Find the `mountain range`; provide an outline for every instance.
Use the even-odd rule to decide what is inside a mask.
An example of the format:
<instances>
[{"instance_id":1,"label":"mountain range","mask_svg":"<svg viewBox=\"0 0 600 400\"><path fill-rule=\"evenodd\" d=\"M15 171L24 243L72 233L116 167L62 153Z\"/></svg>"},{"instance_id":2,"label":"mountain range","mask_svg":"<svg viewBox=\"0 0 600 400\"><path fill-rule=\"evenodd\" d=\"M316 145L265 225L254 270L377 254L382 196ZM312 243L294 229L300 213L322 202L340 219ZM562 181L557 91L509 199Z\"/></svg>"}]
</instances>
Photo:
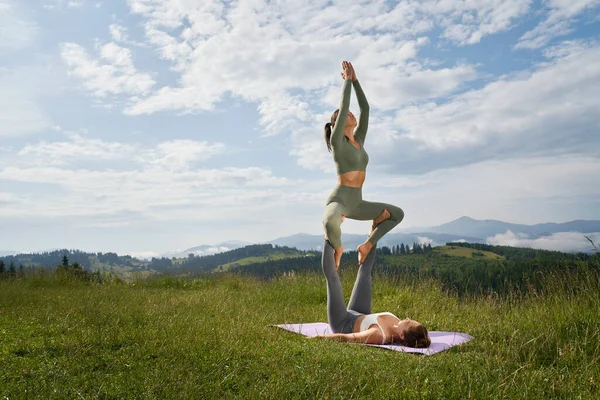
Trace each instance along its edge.
<instances>
[{"instance_id":1,"label":"mountain range","mask_svg":"<svg viewBox=\"0 0 600 400\"><path fill-rule=\"evenodd\" d=\"M378 242L379 246L393 246L403 244L411 246L415 243L429 243L433 246L443 245L449 242L459 242L484 243L500 245L508 245L516 247L531 247L549 250L557 250L567 252L591 252L593 248L585 236L592 238L596 243L600 242L600 220L578 220L562 223L545 223L530 225L509 223L496 220L478 220L465 216L438 226L430 227L400 228L386 235ZM160 257L187 257L190 253L199 256L210 255L224 252L252 244L264 244L269 243L274 245L294 247L300 250L320 250L324 244L323 234L314 235L303 233L299 233L290 236L277 238L270 241L257 243L231 240L213 245L201 245L186 249L168 252L160 255ZM352 234L347 233L342 236L344 248L348 250L353 250L366 239L366 235ZM13 255L17 252L0 250L0 256Z\"/></svg>"},{"instance_id":2,"label":"mountain range","mask_svg":"<svg viewBox=\"0 0 600 400\"><path fill-rule=\"evenodd\" d=\"M544 223L531 225L508 223L496 220L478 220L465 216L458 219L438 226L430 227L410 228L387 234L378 242L379 246L394 246L403 243L412 247L413 243L429 243L433 246L443 245L449 242L462 242L503 244L524 247L532 247L551 250L559 250L568 252L591 251L591 246L584 235L595 234L600 241L600 220L578 220L562 223ZM324 244L323 234L316 235L300 233L285 237L281 237L267 242L274 245L295 247L301 250L320 250ZM226 248L226 251L245 246L250 242L229 242L211 246L209 245L199 246L185 250L181 254L193 253L197 255L207 255L214 249ZM344 249L353 250L365 240L365 235L353 234L343 234Z\"/></svg>"}]
</instances>

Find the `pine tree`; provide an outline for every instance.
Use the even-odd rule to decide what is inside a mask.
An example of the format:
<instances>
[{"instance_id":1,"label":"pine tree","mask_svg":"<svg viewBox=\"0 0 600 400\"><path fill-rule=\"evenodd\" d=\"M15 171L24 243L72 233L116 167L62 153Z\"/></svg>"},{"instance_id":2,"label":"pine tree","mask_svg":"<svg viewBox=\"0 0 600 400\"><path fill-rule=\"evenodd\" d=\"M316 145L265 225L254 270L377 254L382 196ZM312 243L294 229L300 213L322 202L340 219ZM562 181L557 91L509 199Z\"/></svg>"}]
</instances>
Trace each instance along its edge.
<instances>
[{"instance_id":1,"label":"pine tree","mask_svg":"<svg viewBox=\"0 0 600 400\"><path fill-rule=\"evenodd\" d=\"M3 260L0 260L0 276L4 274L5 272L5 265Z\"/></svg>"},{"instance_id":2,"label":"pine tree","mask_svg":"<svg viewBox=\"0 0 600 400\"><path fill-rule=\"evenodd\" d=\"M405 244L401 243L400 250L400 254L406 254L406 250L404 245Z\"/></svg>"},{"instance_id":3,"label":"pine tree","mask_svg":"<svg viewBox=\"0 0 600 400\"><path fill-rule=\"evenodd\" d=\"M10 275L14 276L16 273L16 271L15 266L13 261L10 262L9 271L8 270L9 274Z\"/></svg>"},{"instance_id":4,"label":"pine tree","mask_svg":"<svg viewBox=\"0 0 600 400\"><path fill-rule=\"evenodd\" d=\"M69 266L69 263L67 255L64 255L62 259L62 266L66 268L70 267Z\"/></svg>"}]
</instances>

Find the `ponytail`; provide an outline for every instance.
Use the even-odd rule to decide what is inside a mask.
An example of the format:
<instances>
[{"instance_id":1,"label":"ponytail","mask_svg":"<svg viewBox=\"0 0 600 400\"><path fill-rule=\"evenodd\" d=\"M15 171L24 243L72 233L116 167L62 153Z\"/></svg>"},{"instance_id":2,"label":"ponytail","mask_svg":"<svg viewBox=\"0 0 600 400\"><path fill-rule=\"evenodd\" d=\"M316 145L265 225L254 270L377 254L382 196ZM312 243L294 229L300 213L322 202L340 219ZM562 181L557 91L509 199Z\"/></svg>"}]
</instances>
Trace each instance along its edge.
<instances>
[{"instance_id":1,"label":"ponytail","mask_svg":"<svg viewBox=\"0 0 600 400\"><path fill-rule=\"evenodd\" d=\"M332 130L336 122L339 111L339 109L338 109L332 114L331 121L331 122L326 123L324 129L324 135L326 144L329 152L333 151L332 150L331 143L331 138Z\"/></svg>"},{"instance_id":2,"label":"ponytail","mask_svg":"<svg viewBox=\"0 0 600 400\"><path fill-rule=\"evenodd\" d=\"M331 146L331 142L332 124L329 122L325 124L324 131L324 135L327 147L329 152L333 151L332 150Z\"/></svg>"}]
</instances>

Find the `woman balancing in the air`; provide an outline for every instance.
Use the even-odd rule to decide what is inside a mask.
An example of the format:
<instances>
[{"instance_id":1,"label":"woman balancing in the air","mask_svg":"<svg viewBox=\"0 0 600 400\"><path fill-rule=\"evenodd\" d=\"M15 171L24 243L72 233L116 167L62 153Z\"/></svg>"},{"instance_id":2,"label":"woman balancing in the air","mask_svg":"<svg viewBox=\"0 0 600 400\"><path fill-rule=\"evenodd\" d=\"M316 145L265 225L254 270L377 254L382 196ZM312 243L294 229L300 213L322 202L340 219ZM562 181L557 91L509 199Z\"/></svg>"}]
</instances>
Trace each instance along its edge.
<instances>
[{"instance_id":1,"label":"woman balancing in the air","mask_svg":"<svg viewBox=\"0 0 600 400\"><path fill-rule=\"evenodd\" d=\"M335 257L336 269L339 265L343 251L341 239L341 223L345 217L357 220L373 220L372 230L366 241L358 247L358 261L360 265L380 238L392 229L404 219L404 213L401 208L389 204L366 201L362 199L362 187L366 177L366 169L369 159L364 147L365 140L368 127L369 106L350 62L342 62L344 85L340 108L333 113L331 120L325 126L325 139L328 150L332 152L337 170L338 184L327 199L323 220L327 240L335 250ZM358 125L355 117L349 110L349 106L352 86L354 87L360 109L360 115Z\"/></svg>"},{"instance_id":2,"label":"woman balancing in the air","mask_svg":"<svg viewBox=\"0 0 600 400\"><path fill-rule=\"evenodd\" d=\"M342 341L375 344L397 343L412 347L429 347L430 343L427 330L422 324L408 318L401 320L389 312L371 314L371 303L372 291L371 272L375 257L377 240L399 223L403 219L404 213L400 208L387 204L362 201L361 187L365 179L365 173L368 157L363 147L367 130L369 106L355 75L352 65L344 60L342 77L345 81L340 109L335 111L330 122L325 127L325 137L328 149L332 149L338 172L338 185L328 199L324 217L324 223L327 236L323 247L322 266L327 283L328 307L328 320L334 334L316 336ZM337 272L342 252L340 225L345 217L361 220L373 220L372 230L367 241L358 248L360 266L354 287L347 308L344 301L341 284ZM361 112L358 127L354 116L349 111L350 85L354 86Z\"/></svg>"}]
</instances>

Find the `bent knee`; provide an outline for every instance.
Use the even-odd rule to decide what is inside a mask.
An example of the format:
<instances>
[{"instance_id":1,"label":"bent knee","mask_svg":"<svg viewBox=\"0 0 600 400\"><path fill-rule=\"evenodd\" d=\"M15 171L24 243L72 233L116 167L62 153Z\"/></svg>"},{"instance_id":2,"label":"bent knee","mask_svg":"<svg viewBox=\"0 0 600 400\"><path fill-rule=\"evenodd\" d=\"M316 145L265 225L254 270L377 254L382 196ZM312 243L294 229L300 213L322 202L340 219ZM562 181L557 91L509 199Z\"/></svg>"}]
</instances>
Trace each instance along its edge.
<instances>
[{"instance_id":1,"label":"bent knee","mask_svg":"<svg viewBox=\"0 0 600 400\"><path fill-rule=\"evenodd\" d=\"M404 218L404 211L400 208L396 206L391 205L387 207L387 208L390 214L390 219L394 221L401 222Z\"/></svg>"},{"instance_id":2,"label":"bent knee","mask_svg":"<svg viewBox=\"0 0 600 400\"><path fill-rule=\"evenodd\" d=\"M339 235L341 231L341 218L329 218L323 220L323 225L325 232L329 235Z\"/></svg>"}]
</instances>

